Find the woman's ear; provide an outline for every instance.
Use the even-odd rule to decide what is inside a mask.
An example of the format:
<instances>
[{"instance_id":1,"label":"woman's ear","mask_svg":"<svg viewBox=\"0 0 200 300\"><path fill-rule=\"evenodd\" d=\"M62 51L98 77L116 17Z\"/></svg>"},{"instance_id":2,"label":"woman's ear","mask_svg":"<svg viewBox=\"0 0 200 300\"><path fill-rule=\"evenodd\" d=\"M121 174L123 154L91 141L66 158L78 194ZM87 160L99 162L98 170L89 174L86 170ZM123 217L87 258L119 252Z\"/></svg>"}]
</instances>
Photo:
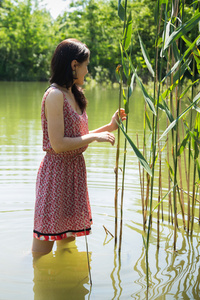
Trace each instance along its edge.
<instances>
[{"instance_id":1,"label":"woman's ear","mask_svg":"<svg viewBox=\"0 0 200 300\"><path fill-rule=\"evenodd\" d=\"M76 69L76 67L78 64L77 60L72 60L71 65L72 70L75 71Z\"/></svg>"}]
</instances>

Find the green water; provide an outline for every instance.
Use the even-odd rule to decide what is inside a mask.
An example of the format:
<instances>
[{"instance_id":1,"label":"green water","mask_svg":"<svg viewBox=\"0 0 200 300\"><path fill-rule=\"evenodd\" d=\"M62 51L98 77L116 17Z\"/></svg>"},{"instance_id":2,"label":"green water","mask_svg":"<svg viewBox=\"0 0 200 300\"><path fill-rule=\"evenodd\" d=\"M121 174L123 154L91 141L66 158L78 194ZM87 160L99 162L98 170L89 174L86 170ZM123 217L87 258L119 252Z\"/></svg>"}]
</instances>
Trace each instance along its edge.
<instances>
[{"instance_id":1,"label":"green water","mask_svg":"<svg viewBox=\"0 0 200 300\"><path fill-rule=\"evenodd\" d=\"M32 260L31 251L33 218L35 195L35 181L38 167L44 155L42 148L42 135L40 121L40 110L42 94L47 87L46 83L14 83L0 82L0 236L1 240L0 255L0 300L25 300L100 299L146 299L146 282L145 259L142 237L143 227L142 223L140 186L138 166L138 161L130 148L128 148L127 157L126 187L125 191L123 236L121 258L119 259L118 252L114 250L114 240L110 236L106 236L103 225L114 234L114 172L116 148L104 143L92 143L84 154L86 162L88 177L88 185L93 217L92 235L88 236L88 241L90 256L90 265L93 285L91 289L89 281L85 241L84 237L77 238L76 244L71 243L70 248L58 252L55 245L52 253L36 262ZM168 209L164 213L164 220L160 226L160 248L158 252L156 244L156 219L153 219L153 227L150 246L149 265L151 274L150 278L149 299L199 299L200 266L199 259L199 228L196 223L192 242L183 232L181 222L177 242L177 252L173 253L173 226L168 224ZM110 121L111 116L117 108L118 91L113 89L98 88L85 90L89 103L87 111L89 119L89 129L94 129ZM138 133L140 146L142 145L143 111L144 102L140 93L136 90L131 100L129 124L129 134L136 143L136 133ZM162 166L163 170L163 195L166 191L167 183L165 160L166 153L163 152ZM161 131L164 126L164 120L160 119ZM121 164L122 160L123 144L121 143Z\"/></svg>"}]
</instances>

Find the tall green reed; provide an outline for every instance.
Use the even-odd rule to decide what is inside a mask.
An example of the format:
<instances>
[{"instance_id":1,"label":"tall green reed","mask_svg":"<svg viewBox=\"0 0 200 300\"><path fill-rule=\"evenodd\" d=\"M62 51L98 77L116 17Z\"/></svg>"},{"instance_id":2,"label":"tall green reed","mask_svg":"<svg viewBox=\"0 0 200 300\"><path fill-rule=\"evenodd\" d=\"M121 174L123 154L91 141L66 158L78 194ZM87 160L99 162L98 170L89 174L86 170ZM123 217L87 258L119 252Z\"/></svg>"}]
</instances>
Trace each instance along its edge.
<instances>
[{"instance_id":1,"label":"tall green reed","mask_svg":"<svg viewBox=\"0 0 200 300\"><path fill-rule=\"evenodd\" d=\"M184 1L174 0L157 0L155 8L155 20L156 32L154 66L151 63L152 59L149 56L141 36L138 34L142 54L147 67L153 79L154 88L152 97L148 92L138 75L136 69L133 65L130 48L131 34L131 17L126 18L127 1L125 1L125 9L118 0L118 13L121 19L125 20L124 25L123 38L120 44L122 61L122 66L120 75L122 80L125 76L128 87L128 94L126 95L123 87L121 86L123 93L124 105L128 107L129 101L130 78L135 79L142 92L145 101L143 151L143 155L139 149L139 144L137 141L137 147L128 134L128 125L125 126L120 122L119 127L126 139L125 141L122 182L122 199L124 195L124 183L126 156L126 141L129 143L143 168L143 172L140 171L141 192L143 219L143 227L145 232L147 223L147 233L143 235L143 239L146 256L146 269L147 287L149 287L149 273L148 256L152 223L153 214L157 209L157 244L159 248L159 235L160 207L166 198L169 197L169 220L174 224L174 236L173 247L176 252L176 242L178 223L178 207L180 207L182 218L183 226L185 229L185 214L183 194L185 191L183 186L180 162L184 153L184 162L187 169L186 176L188 184L187 189L188 198L187 209L187 231L192 235L195 217L195 211L197 194L200 177L200 168L198 160L199 155L200 133L200 121L198 104L200 97L200 93L196 93L195 87L200 79L193 78L196 70L200 73L200 52L197 47L200 43L200 37L198 34L192 42L187 35L195 28L200 21L199 4L194 5L194 15L188 20L184 22ZM162 198L161 155L162 150L160 142L165 139L167 147L167 158L166 162L169 170L169 177L168 192ZM155 173L158 169L159 175L158 183L159 189L158 202L156 206L154 203ZM167 128L160 134L161 130L158 124L160 116L163 116L163 112L166 116L167 120ZM148 154L146 148L146 142L145 137L147 124L151 133L151 147ZM192 82L188 81L187 87L183 87L183 80L186 70L189 71L192 77ZM190 172L193 161L192 196L192 207L190 201ZM121 201L121 217L120 242L119 251L121 251L123 200ZM192 88L192 94L189 101L184 101ZM144 201L145 190L144 181L145 176L147 176L146 185L146 200ZM147 153L148 161L144 157ZM186 123L189 117L189 125ZM170 156L170 148L173 150ZM148 207L148 215L145 214ZM183 104L187 107L183 109ZM188 156L188 162L185 160Z\"/></svg>"}]
</instances>

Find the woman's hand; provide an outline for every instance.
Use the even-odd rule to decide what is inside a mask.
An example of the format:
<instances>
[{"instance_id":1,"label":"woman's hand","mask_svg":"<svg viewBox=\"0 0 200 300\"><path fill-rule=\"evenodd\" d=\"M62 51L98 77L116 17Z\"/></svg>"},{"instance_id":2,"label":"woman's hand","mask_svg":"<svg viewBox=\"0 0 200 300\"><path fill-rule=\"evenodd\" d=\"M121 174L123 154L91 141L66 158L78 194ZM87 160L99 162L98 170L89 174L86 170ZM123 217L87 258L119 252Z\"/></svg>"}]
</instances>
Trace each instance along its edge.
<instances>
[{"instance_id":1,"label":"woman's hand","mask_svg":"<svg viewBox=\"0 0 200 300\"><path fill-rule=\"evenodd\" d=\"M105 132L96 133L95 136L96 134L96 141L99 142L110 142L113 146L115 142L115 136L111 133L107 131L103 131Z\"/></svg>"},{"instance_id":2,"label":"woman's hand","mask_svg":"<svg viewBox=\"0 0 200 300\"><path fill-rule=\"evenodd\" d=\"M110 131L113 131L117 129L118 127L117 121L119 124L119 114L118 112L119 110L117 110L112 117L110 124L109 122ZM126 120L126 116L128 115L125 114L125 110L122 108L121 107L120 112L120 117L122 121Z\"/></svg>"}]
</instances>

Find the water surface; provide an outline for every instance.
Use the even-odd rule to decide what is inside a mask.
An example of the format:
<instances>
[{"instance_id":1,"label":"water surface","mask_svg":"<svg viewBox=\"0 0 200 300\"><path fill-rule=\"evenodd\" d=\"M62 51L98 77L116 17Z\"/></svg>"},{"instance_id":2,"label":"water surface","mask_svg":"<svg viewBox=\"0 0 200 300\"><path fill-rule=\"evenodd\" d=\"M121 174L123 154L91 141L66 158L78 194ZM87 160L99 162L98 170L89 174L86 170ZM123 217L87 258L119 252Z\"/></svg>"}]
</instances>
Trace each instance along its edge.
<instances>
[{"instance_id":1,"label":"water surface","mask_svg":"<svg viewBox=\"0 0 200 300\"><path fill-rule=\"evenodd\" d=\"M142 223L140 185L138 167L138 162L130 147L128 147L125 195L124 204L124 220L121 259L114 249L114 239L106 235L102 225L114 234L114 173L116 148L104 143L92 143L84 154L87 166L89 194L92 208L93 220L92 234L88 238L90 257L90 264L93 284L91 289L89 282L85 241L84 237L78 238L75 244L71 244L69 249L59 251L54 247L53 252L40 260L33 263L30 251L31 246L35 195L35 181L38 167L44 155L42 148L42 136L40 120L41 97L48 84L40 83L0 82L0 235L1 241L0 254L0 300L7 300L76 299L146 299L145 258L142 237L143 228ZM149 299L199 299L200 266L199 259L199 228L196 223L192 242L185 234L180 221L177 244L178 252L173 253L173 226L169 225L167 217L168 211L164 209L164 219L160 228L160 248L158 252L156 244L156 222L154 218L150 249L150 280ZM92 130L109 122L118 105L118 90L98 87L93 89L86 89L85 93L89 101L87 112L89 119L89 128ZM144 102L141 94L136 90L131 100L129 124L129 134L136 144L136 133L138 133L140 146L142 145L143 111ZM165 163L165 155L164 151L162 165L164 175L167 170ZM122 139L121 148L120 165L122 165L123 145ZM163 195L167 189L167 182L163 182ZM161 131L165 123L160 119Z\"/></svg>"}]
</instances>

